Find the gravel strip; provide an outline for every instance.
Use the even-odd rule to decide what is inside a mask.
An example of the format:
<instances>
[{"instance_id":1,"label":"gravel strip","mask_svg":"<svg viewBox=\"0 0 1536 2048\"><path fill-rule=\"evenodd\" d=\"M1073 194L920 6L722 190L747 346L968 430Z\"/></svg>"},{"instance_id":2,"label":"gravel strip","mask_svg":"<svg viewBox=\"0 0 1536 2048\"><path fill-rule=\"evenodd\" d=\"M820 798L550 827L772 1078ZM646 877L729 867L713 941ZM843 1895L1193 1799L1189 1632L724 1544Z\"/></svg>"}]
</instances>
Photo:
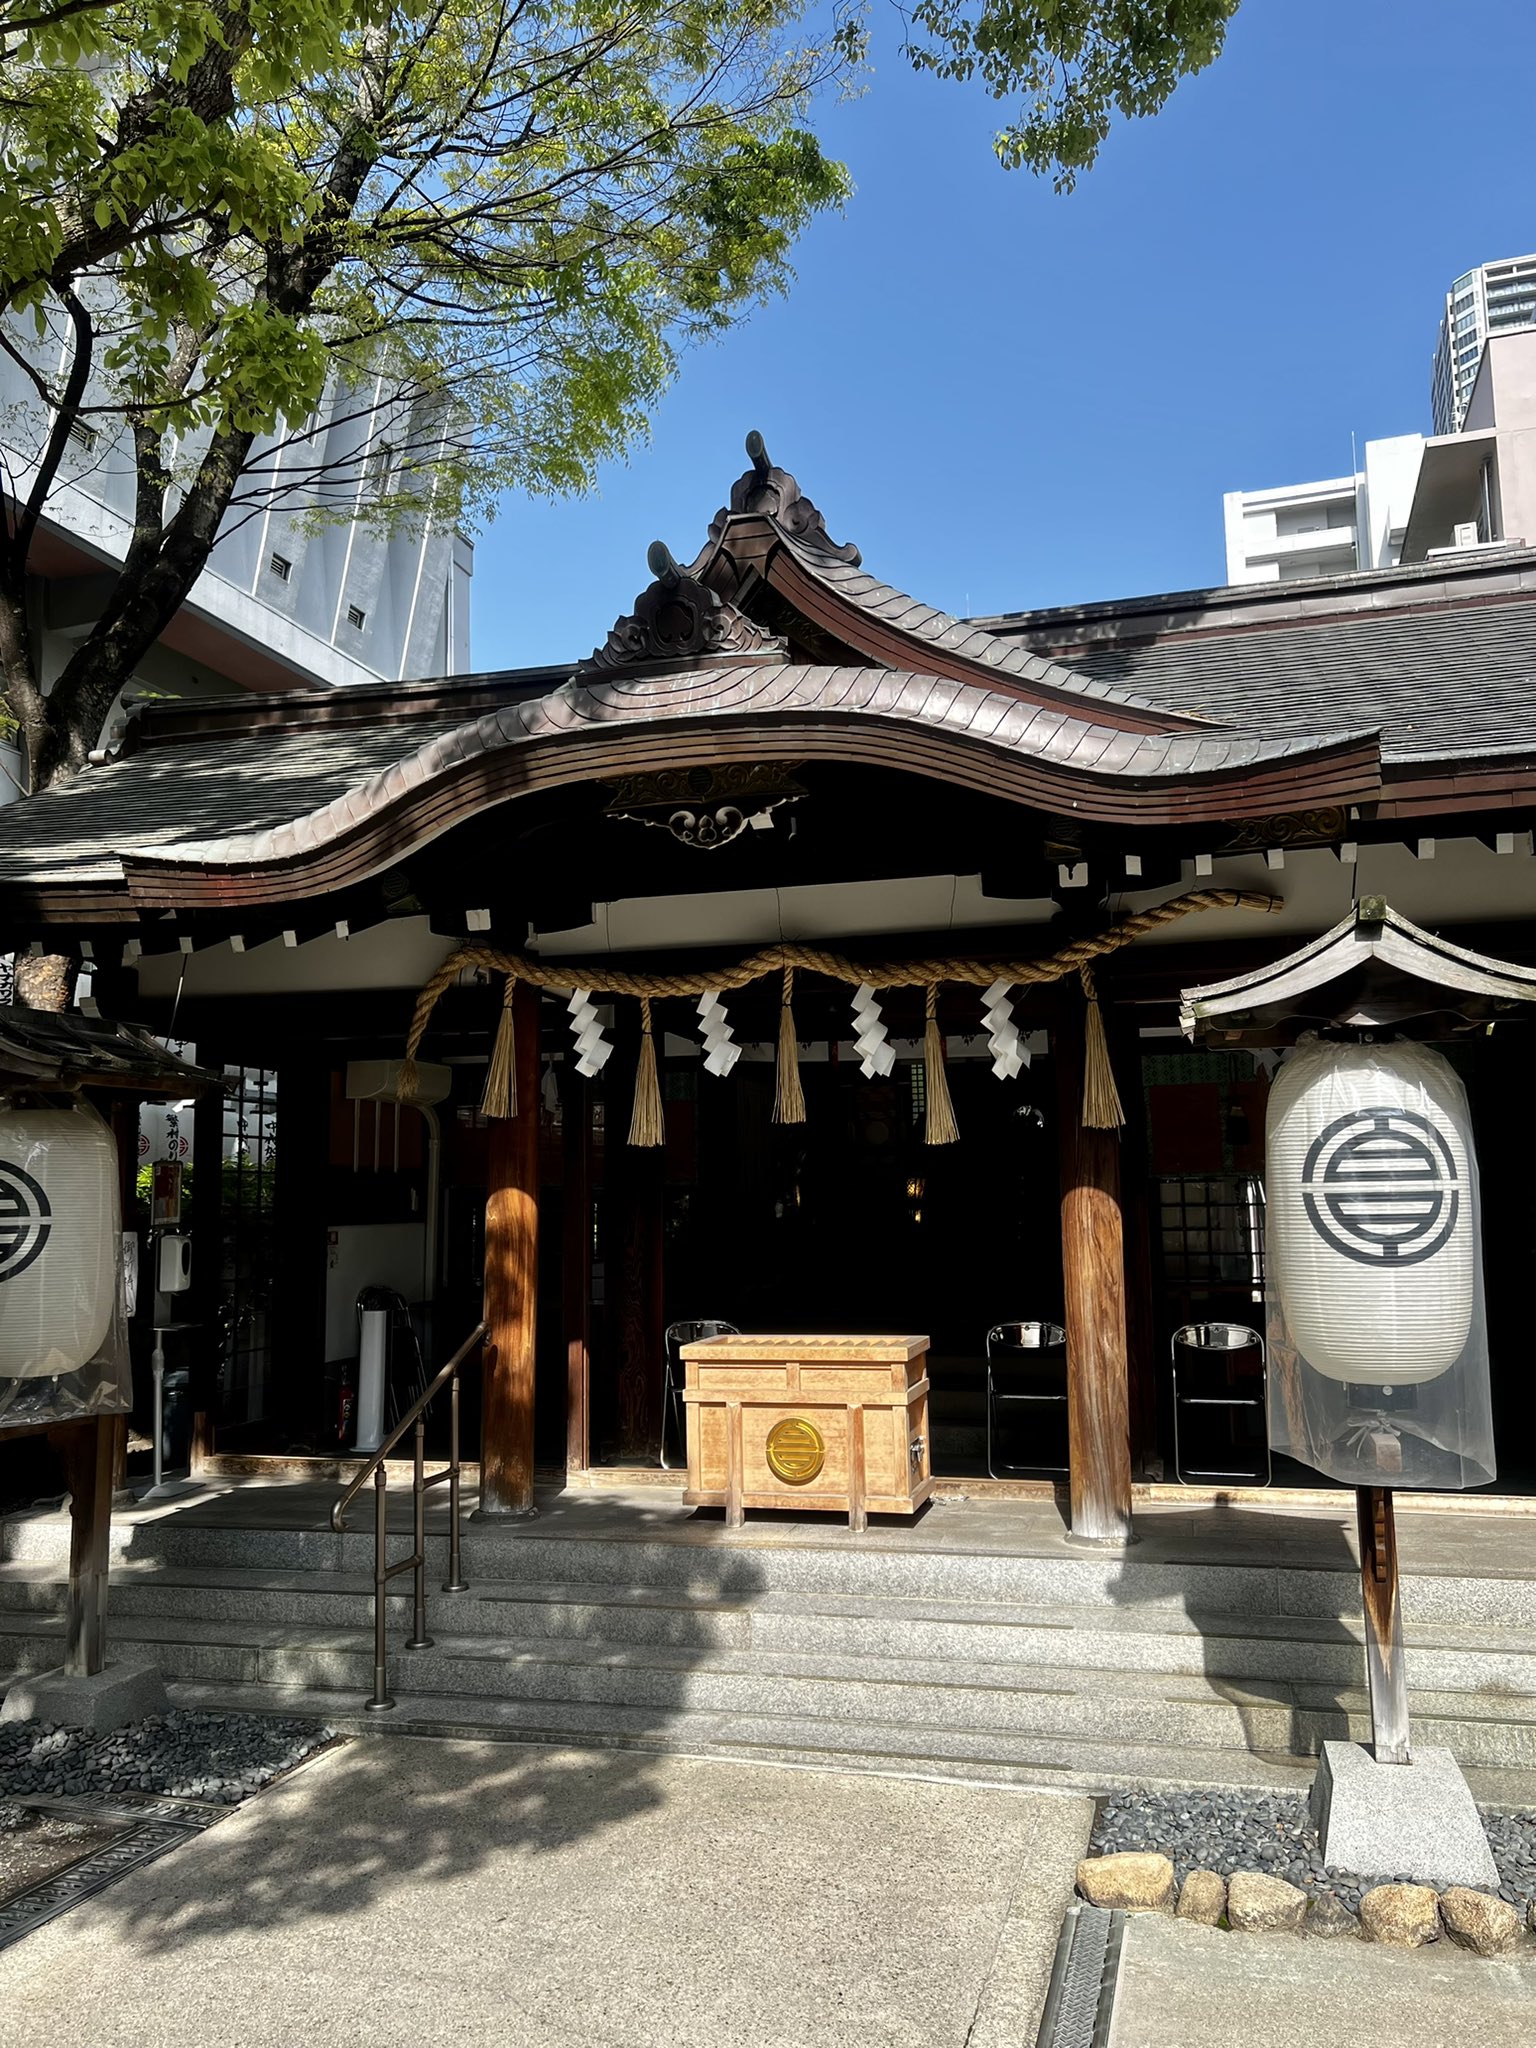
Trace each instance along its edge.
<instances>
[{"instance_id":1,"label":"gravel strip","mask_svg":"<svg viewBox=\"0 0 1536 2048\"><path fill-rule=\"evenodd\" d=\"M311 1719L176 1711L138 1721L101 1736L36 1721L0 1722L0 1802L31 1794L108 1796L125 1793L154 1794L225 1804L239 1803L334 1738L333 1730Z\"/></svg>"},{"instance_id":2,"label":"gravel strip","mask_svg":"<svg viewBox=\"0 0 1536 2048\"><path fill-rule=\"evenodd\" d=\"M1191 1869L1204 1868L1228 1877L1238 1869L1256 1870L1285 1880L1312 1893L1331 1893L1355 1911L1364 1892L1380 1882L1413 1881L1413 1873L1390 1872L1344 1876L1324 1869L1305 1794L1202 1791L1175 1793L1119 1792L1104 1800L1091 1837L1090 1854L1135 1850L1161 1851L1171 1857L1180 1883ZM1525 1912L1536 1895L1536 1816L1482 1812L1500 1879L1499 1895Z\"/></svg>"}]
</instances>

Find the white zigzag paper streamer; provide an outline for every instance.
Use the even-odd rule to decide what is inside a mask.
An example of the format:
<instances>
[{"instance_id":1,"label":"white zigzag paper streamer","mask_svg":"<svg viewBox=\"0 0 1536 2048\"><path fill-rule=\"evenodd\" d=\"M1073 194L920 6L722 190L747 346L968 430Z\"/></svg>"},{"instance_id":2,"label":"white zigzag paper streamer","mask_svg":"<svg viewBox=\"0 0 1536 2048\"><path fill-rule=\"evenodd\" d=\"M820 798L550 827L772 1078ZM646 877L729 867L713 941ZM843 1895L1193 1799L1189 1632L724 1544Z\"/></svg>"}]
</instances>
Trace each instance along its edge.
<instances>
[{"instance_id":1,"label":"white zigzag paper streamer","mask_svg":"<svg viewBox=\"0 0 1536 2048\"><path fill-rule=\"evenodd\" d=\"M852 997L853 1015L856 1034L854 1042L861 1059L861 1072L866 1079L889 1075L895 1064L895 1052L888 1042L888 1031L882 1020L881 1010L872 985L860 984Z\"/></svg>"},{"instance_id":2,"label":"white zigzag paper streamer","mask_svg":"<svg viewBox=\"0 0 1536 2048\"><path fill-rule=\"evenodd\" d=\"M718 991L706 990L698 1000L699 1027L705 1050L704 1066L711 1074L722 1078L730 1073L741 1055L741 1047L734 1042L725 1007Z\"/></svg>"},{"instance_id":3,"label":"white zigzag paper streamer","mask_svg":"<svg viewBox=\"0 0 1536 2048\"><path fill-rule=\"evenodd\" d=\"M1030 1064L1030 1056L1015 1022L1009 995L1012 985L1007 979L999 978L983 993L983 1020L988 1030L988 1051L992 1055L994 1075L1000 1079L1011 1079Z\"/></svg>"},{"instance_id":4,"label":"white zigzag paper streamer","mask_svg":"<svg viewBox=\"0 0 1536 2048\"><path fill-rule=\"evenodd\" d=\"M596 1006L591 1002L590 991L576 988L568 1001L569 1020L578 1055L577 1070L584 1078L594 1078L613 1054L614 1046L605 1038Z\"/></svg>"}]
</instances>

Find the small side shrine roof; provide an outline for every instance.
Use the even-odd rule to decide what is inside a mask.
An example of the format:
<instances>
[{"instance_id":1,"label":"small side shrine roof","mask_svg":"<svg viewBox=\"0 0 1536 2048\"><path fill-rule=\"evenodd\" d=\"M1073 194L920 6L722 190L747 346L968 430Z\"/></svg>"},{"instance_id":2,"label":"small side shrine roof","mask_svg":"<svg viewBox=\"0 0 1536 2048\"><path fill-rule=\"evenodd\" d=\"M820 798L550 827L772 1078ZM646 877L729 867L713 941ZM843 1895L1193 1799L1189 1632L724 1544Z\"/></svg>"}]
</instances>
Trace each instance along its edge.
<instances>
[{"instance_id":1,"label":"small side shrine roof","mask_svg":"<svg viewBox=\"0 0 1536 2048\"><path fill-rule=\"evenodd\" d=\"M181 1059L136 1027L74 1012L56 1013L9 1005L0 1006L0 1088L121 1088L143 1093L187 1094L199 1089L224 1086L222 1076Z\"/></svg>"},{"instance_id":2,"label":"small side shrine roof","mask_svg":"<svg viewBox=\"0 0 1536 2048\"><path fill-rule=\"evenodd\" d=\"M1180 1022L1186 1035L1212 1044L1269 1046L1294 1042L1301 1033L1330 1023L1363 1029L1392 1028L1417 1020L1438 1020L1442 1026L1481 1025L1503 1013L1536 1002L1536 970L1464 948L1416 926L1377 896L1361 897L1346 917L1324 934L1279 960L1226 981L1183 991Z\"/></svg>"}]
</instances>

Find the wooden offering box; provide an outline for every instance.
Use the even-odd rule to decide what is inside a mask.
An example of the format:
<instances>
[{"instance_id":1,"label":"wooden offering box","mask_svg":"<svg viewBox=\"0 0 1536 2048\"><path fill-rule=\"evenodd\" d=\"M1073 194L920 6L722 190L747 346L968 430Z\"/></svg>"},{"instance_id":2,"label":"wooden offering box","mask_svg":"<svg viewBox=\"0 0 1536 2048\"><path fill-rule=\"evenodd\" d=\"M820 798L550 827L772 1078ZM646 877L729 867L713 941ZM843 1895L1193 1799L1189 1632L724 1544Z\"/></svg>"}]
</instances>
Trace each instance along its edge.
<instances>
[{"instance_id":1,"label":"wooden offering box","mask_svg":"<svg viewBox=\"0 0 1536 2048\"><path fill-rule=\"evenodd\" d=\"M734 1335L685 1344L688 1469L687 1503L725 1506L728 1526L741 1526L746 1507L847 1512L851 1529L864 1530L869 1512L912 1514L932 1493L927 1412L926 1336L826 1336Z\"/></svg>"}]
</instances>

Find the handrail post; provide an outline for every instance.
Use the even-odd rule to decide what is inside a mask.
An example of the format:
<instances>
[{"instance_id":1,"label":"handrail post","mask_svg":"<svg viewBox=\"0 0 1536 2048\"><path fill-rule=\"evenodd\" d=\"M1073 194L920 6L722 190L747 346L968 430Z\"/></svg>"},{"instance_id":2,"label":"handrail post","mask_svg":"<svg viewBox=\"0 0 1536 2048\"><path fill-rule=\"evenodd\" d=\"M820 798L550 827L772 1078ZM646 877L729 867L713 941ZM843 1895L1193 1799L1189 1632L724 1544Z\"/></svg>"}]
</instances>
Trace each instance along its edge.
<instances>
[{"instance_id":1,"label":"handrail post","mask_svg":"<svg viewBox=\"0 0 1536 2048\"><path fill-rule=\"evenodd\" d=\"M387 1475L384 1461L380 1460L375 1471L374 1695L366 1704L368 1711L391 1710L396 1705L387 1688Z\"/></svg>"},{"instance_id":2,"label":"handrail post","mask_svg":"<svg viewBox=\"0 0 1536 2048\"><path fill-rule=\"evenodd\" d=\"M444 1591L467 1591L462 1571L460 1528L461 1465L460 1446L460 1375L462 1362L477 1346L483 1354L489 1349L486 1326L482 1320L366 1462L331 1509L330 1523L339 1536L347 1532L346 1509L372 1475L375 1485L374 1636L374 1693L366 1705L371 1710L388 1710L396 1705L388 1690L387 1653L387 1587L391 1578L411 1569L414 1581L414 1633L406 1647L421 1649L432 1644L426 1633L425 1569L426 1565L425 1493L428 1487L448 1480L450 1491L449 1576ZM387 1460L390 1450L414 1424L413 1550L392 1567L388 1563ZM425 1411L446 1382L451 1384L451 1455L447 1471L435 1473L429 1482L425 1474Z\"/></svg>"},{"instance_id":3,"label":"handrail post","mask_svg":"<svg viewBox=\"0 0 1536 2048\"><path fill-rule=\"evenodd\" d=\"M432 1640L426 1633L425 1558L425 1412L417 1415L414 1436L413 1516L414 1568L413 1634L406 1647L412 1649L431 1647Z\"/></svg>"},{"instance_id":4,"label":"handrail post","mask_svg":"<svg viewBox=\"0 0 1536 2048\"><path fill-rule=\"evenodd\" d=\"M449 1574L442 1590L455 1593L468 1590L462 1571L460 1523L461 1469L460 1444L460 1373L455 1371L450 1382L450 1464L449 1493L450 1499Z\"/></svg>"}]
</instances>

